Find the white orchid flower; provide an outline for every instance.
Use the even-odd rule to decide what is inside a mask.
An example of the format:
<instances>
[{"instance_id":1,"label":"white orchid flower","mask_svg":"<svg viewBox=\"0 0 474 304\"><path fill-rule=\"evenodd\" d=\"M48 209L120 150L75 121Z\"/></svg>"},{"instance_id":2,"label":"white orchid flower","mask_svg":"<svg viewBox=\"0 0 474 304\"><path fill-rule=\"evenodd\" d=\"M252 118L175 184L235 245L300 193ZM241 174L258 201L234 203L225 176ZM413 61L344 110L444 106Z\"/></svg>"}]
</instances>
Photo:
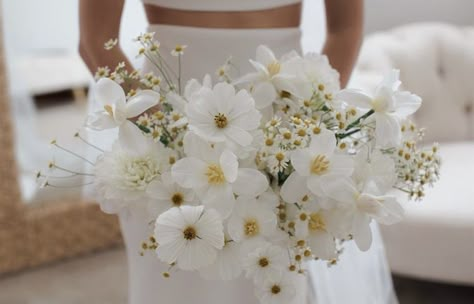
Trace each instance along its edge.
<instances>
[{"instance_id":1,"label":"white orchid flower","mask_svg":"<svg viewBox=\"0 0 474 304\"><path fill-rule=\"evenodd\" d=\"M144 90L137 92L137 94L127 100L125 93L120 85L108 78L102 78L97 83L95 89L95 97L98 103L103 104L103 109L90 114L89 115L86 121L86 126L95 130L101 130L113 128L121 126L129 119L138 116L147 110L159 103L160 98L160 94L151 90Z\"/></svg>"},{"instance_id":2,"label":"white orchid flower","mask_svg":"<svg viewBox=\"0 0 474 304\"><path fill-rule=\"evenodd\" d=\"M347 89L343 90L337 94L336 99L344 101L363 110L373 110L376 124L376 140L379 145L383 147L396 146L401 142L401 131L400 120L416 112L421 105L422 101L420 97L407 91L399 91L399 87L401 83L399 79L399 70L392 70L384 79L381 84L377 87L373 96L369 95L358 89Z\"/></svg>"}]
</instances>

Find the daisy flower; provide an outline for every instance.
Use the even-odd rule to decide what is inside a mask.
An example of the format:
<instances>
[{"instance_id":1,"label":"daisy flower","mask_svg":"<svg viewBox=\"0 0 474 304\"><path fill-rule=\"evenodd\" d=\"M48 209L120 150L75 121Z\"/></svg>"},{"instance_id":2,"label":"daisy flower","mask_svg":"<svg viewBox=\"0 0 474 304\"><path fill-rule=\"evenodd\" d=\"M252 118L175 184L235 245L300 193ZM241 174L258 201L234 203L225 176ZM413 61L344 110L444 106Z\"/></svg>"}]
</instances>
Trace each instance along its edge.
<instances>
[{"instance_id":1,"label":"daisy flower","mask_svg":"<svg viewBox=\"0 0 474 304\"><path fill-rule=\"evenodd\" d=\"M171 51L171 55L174 56L180 56L184 54L184 51L187 47L187 45L185 45L177 44L173 50Z\"/></svg>"},{"instance_id":2,"label":"daisy flower","mask_svg":"<svg viewBox=\"0 0 474 304\"><path fill-rule=\"evenodd\" d=\"M249 146L252 142L253 138L250 132L258 128L261 119L261 115L255 108L254 100L244 89L236 93L234 87L227 83L217 83L212 90L204 87L196 94L192 96L190 101L186 108L186 112L189 122L189 129L193 131L198 135L207 140L213 142L227 142L236 143L242 146Z\"/></svg>"},{"instance_id":3,"label":"daisy flower","mask_svg":"<svg viewBox=\"0 0 474 304\"><path fill-rule=\"evenodd\" d=\"M223 248L224 244L224 235L222 222L218 213L212 209L205 210L203 206L182 206L172 208L160 215L157 219L155 225L155 236L156 240L159 245L156 251L157 255L160 260L169 264L175 263L178 268L185 270L196 270L202 267L212 264L216 259L217 251Z\"/></svg>"},{"instance_id":4,"label":"daisy flower","mask_svg":"<svg viewBox=\"0 0 474 304\"><path fill-rule=\"evenodd\" d=\"M400 91L399 87L401 83L399 79L399 70L392 70L384 79L380 85L376 89L374 95L369 95L357 89L346 89L341 91L337 94L337 98L361 109L366 111L370 110L374 111L376 127L376 140L379 145L384 147L397 146L400 142L402 137L401 130L401 125L400 121L410 115L416 112L421 105L422 101L420 97L407 91Z\"/></svg>"},{"instance_id":5,"label":"daisy flower","mask_svg":"<svg viewBox=\"0 0 474 304\"><path fill-rule=\"evenodd\" d=\"M353 162L350 156L335 154L336 144L336 139L334 133L326 129L322 129L319 135L313 135L309 147L304 149L294 150L291 155L291 162L296 172L291 174L298 174L306 179L306 184L313 194L321 197L324 193L325 184L330 181L339 180L350 177L353 171Z\"/></svg>"}]
</instances>

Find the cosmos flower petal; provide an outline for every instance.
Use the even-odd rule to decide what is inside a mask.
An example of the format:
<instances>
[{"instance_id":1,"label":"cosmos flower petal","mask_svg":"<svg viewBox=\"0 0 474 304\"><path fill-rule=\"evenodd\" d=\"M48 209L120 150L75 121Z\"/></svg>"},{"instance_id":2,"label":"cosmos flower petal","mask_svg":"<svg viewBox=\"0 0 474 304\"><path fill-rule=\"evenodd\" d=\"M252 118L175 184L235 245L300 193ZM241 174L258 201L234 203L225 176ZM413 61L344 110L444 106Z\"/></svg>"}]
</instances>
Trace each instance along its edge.
<instances>
[{"instance_id":1,"label":"cosmos flower petal","mask_svg":"<svg viewBox=\"0 0 474 304\"><path fill-rule=\"evenodd\" d=\"M99 111L89 114L87 117L85 124L88 128L95 130L100 130L109 129L117 127L117 124L111 115L110 115L105 111Z\"/></svg>"},{"instance_id":2,"label":"cosmos flower petal","mask_svg":"<svg viewBox=\"0 0 474 304\"><path fill-rule=\"evenodd\" d=\"M252 95L255 101L256 108L260 110L265 108L269 106L274 102L277 97L277 93L273 85L267 82L262 82L264 83L260 83L255 86L253 92L252 90Z\"/></svg>"},{"instance_id":3,"label":"cosmos flower petal","mask_svg":"<svg viewBox=\"0 0 474 304\"><path fill-rule=\"evenodd\" d=\"M255 169L247 168L239 168L238 171L238 175L236 181L232 185L233 191L238 195L258 196L267 190L268 186L268 181L265 175L259 171Z\"/></svg>"},{"instance_id":4,"label":"cosmos flower petal","mask_svg":"<svg viewBox=\"0 0 474 304\"><path fill-rule=\"evenodd\" d=\"M120 108L124 108L126 100L125 94L121 86L114 81L108 78L101 78L97 83L95 87L95 97L98 102L103 105L115 105Z\"/></svg>"},{"instance_id":5,"label":"cosmos flower petal","mask_svg":"<svg viewBox=\"0 0 474 304\"><path fill-rule=\"evenodd\" d=\"M401 129L399 121L396 117L388 114L379 113L375 113L376 127L376 143L383 147L391 147L396 146L400 143L401 139Z\"/></svg>"},{"instance_id":6,"label":"cosmos flower petal","mask_svg":"<svg viewBox=\"0 0 474 304\"><path fill-rule=\"evenodd\" d=\"M195 239L195 240L187 242L185 250L182 250L179 254L177 258L177 263L180 269L185 270L196 270L204 266L207 266L211 264L215 261L217 254L216 249L200 239Z\"/></svg>"},{"instance_id":7,"label":"cosmos flower petal","mask_svg":"<svg viewBox=\"0 0 474 304\"><path fill-rule=\"evenodd\" d=\"M229 183L233 183L236 180L238 172L238 162L237 158L231 151L227 150L225 150L221 155L219 160L220 166L224 174L226 179Z\"/></svg>"},{"instance_id":8,"label":"cosmos flower petal","mask_svg":"<svg viewBox=\"0 0 474 304\"><path fill-rule=\"evenodd\" d=\"M372 97L368 95L360 90L356 89L345 89L337 93L335 97L337 100L341 100L353 106L363 109L371 109Z\"/></svg>"},{"instance_id":9,"label":"cosmos flower petal","mask_svg":"<svg viewBox=\"0 0 474 304\"><path fill-rule=\"evenodd\" d=\"M282 185L281 189L280 194L284 201L290 204L295 203L300 201L304 195L308 194L309 191L306 184L306 178L301 176L297 172L293 172L286 180L284 184Z\"/></svg>"},{"instance_id":10,"label":"cosmos flower petal","mask_svg":"<svg viewBox=\"0 0 474 304\"><path fill-rule=\"evenodd\" d=\"M276 61L276 58L272 50L271 49L264 45L260 45L257 47L256 54L256 60L263 65L266 66Z\"/></svg>"},{"instance_id":11,"label":"cosmos flower petal","mask_svg":"<svg viewBox=\"0 0 474 304\"><path fill-rule=\"evenodd\" d=\"M364 215L359 215L354 217L354 229L353 234L354 240L358 247L362 251L366 251L370 248L372 241L372 234L370 224L370 218Z\"/></svg>"},{"instance_id":12,"label":"cosmos flower petal","mask_svg":"<svg viewBox=\"0 0 474 304\"><path fill-rule=\"evenodd\" d=\"M158 104L160 100L160 94L154 91L150 90L144 90L139 92L134 96L130 98L126 104L126 112L127 118L130 118L138 116L147 110L154 106Z\"/></svg>"},{"instance_id":13,"label":"cosmos flower petal","mask_svg":"<svg viewBox=\"0 0 474 304\"><path fill-rule=\"evenodd\" d=\"M311 155L309 150L307 149L299 149L301 150L296 150L292 152L291 157L291 162L296 171L299 175L304 176L309 176L310 174L310 166L312 159L312 155Z\"/></svg>"},{"instance_id":14,"label":"cosmos flower petal","mask_svg":"<svg viewBox=\"0 0 474 304\"><path fill-rule=\"evenodd\" d=\"M172 175L173 179L181 186L187 188L198 188L207 185L206 177L204 174L207 168L207 164L201 160L197 158L193 157L188 157L180 160L174 164L171 170Z\"/></svg>"}]
</instances>

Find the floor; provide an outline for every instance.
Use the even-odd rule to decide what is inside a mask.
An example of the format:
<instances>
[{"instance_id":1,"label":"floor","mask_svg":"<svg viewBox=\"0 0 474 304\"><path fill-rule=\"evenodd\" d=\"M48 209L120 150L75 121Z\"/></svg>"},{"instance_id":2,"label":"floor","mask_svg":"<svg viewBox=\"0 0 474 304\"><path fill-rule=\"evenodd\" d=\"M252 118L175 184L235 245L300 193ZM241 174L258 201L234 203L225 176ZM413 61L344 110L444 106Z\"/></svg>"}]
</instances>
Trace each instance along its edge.
<instances>
[{"instance_id":1,"label":"floor","mask_svg":"<svg viewBox=\"0 0 474 304\"><path fill-rule=\"evenodd\" d=\"M96 304L125 304L127 297L127 270L125 264L125 253L121 248L68 261L7 277L0 279L0 303L5 304L77 304L81 303ZM400 304L474 304L474 287L465 287L426 282L397 277L394 282L399 296Z\"/></svg>"}]
</instances>

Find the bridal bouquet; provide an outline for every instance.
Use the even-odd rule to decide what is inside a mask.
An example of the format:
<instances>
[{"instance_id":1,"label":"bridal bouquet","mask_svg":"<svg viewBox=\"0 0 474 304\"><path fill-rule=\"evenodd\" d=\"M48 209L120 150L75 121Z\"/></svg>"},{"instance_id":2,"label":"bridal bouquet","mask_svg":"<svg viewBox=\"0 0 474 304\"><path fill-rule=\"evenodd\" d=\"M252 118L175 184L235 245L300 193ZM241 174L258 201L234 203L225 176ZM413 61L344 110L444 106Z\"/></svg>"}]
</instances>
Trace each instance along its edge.
<instances>
[{"instance_id":1,"label":"bridal bouquet","mask_svg":"<svg viewBox=\"0 0 474 304\"><path fill-rule=\"evenodd\" d=\"M267 46L258 46L255 59L249 60L255 72L235 78L231 76L233 66L231 59L217 70L218 82L213 84L208 74L202 81L193 79L184 83L181 78L181 59L187 47L178 45L173 52L180 70L175 72L162 56L159 44L151 34L143 34L137 40L141 47L139 52L154 64L159 73L141 75L137 72L128 72L122 63L112 72L107 68L98 69L95 98L104 105L102 110L88 116L86 126L95 130L118 128L118 137L112 147L97 159L94 169L94 184L102 209L109 213L117 213L123 209L146 208L155 232L151 237L144 235L143 250L153 250L158 259L170 265L170 271L162 275L169 278L174 270L197 271L206 279L232 280L242 275L254 282L256 295L262 303L289 303L296 295L297 277L305 274L305 262L317 259L324 260L331 265L336 264L345 242L353 240L363 252L371 246L371 220L384 224L392 224L403 219L404 209L397 199L397 192L404 192L411 198L420 200L426 187L438 179L440 161L437 146L418 148L423 132L407 118L421 106L421 98L400 88L399 71L391 71L373 92L340 88L338 74L323 55L311 53L303 56L292 51L278 59Z\"/></svg>"}]
</instances>

